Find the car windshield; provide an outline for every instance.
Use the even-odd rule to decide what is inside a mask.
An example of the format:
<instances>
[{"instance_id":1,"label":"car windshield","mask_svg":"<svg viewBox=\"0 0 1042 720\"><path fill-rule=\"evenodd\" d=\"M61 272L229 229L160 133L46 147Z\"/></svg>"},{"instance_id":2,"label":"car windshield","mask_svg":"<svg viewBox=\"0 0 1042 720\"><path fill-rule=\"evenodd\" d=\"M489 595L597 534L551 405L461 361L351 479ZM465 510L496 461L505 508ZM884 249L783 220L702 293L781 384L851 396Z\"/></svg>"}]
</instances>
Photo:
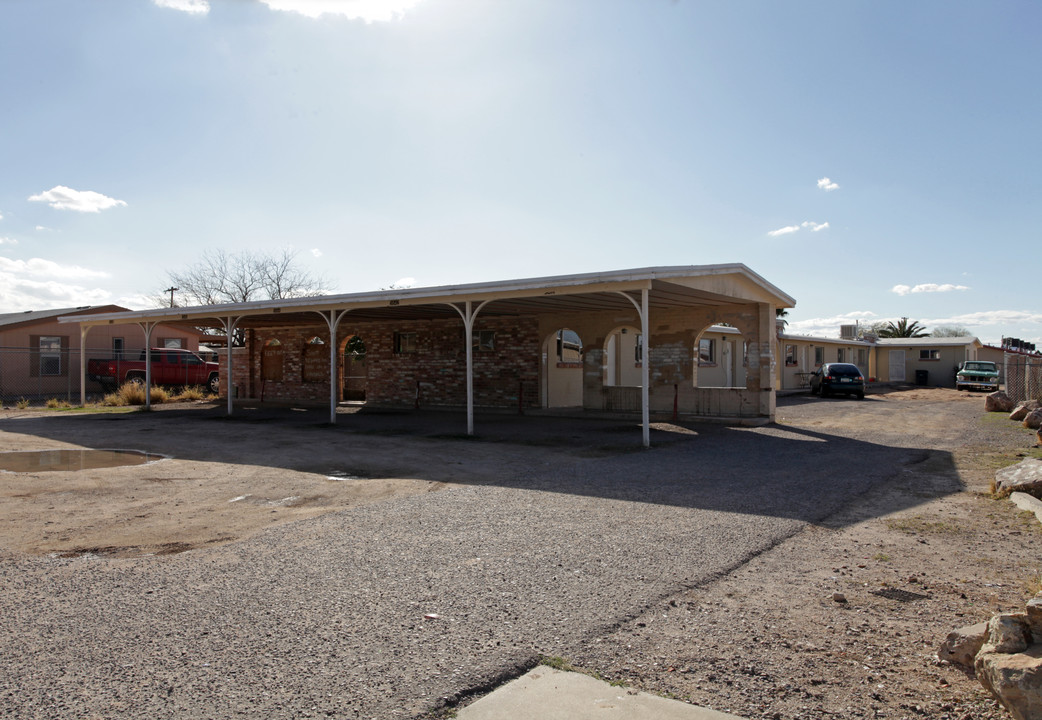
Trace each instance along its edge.
<instances>
[{"instance_id":1,"label":"car windshield","mask_svg":"<svg viewBox=\"0 0 1042 720\"><path fill-rule=\"evenodd\" d=\"M854 377L862 375L856 366L849 364L833 364L828 367L828 374L835 376L845 376Z\"/></svg>"},{"instance_id":2,"label":"car windshield","mask_svg":"<svg viewBox=\"0 0 1042 720\"><path fill-rule=\"evenodd\" d=\"M994 363L988 362L967 362L964 368L965 370L974 371L995 371L995 367Z\"/></svg>"}]
</instances>

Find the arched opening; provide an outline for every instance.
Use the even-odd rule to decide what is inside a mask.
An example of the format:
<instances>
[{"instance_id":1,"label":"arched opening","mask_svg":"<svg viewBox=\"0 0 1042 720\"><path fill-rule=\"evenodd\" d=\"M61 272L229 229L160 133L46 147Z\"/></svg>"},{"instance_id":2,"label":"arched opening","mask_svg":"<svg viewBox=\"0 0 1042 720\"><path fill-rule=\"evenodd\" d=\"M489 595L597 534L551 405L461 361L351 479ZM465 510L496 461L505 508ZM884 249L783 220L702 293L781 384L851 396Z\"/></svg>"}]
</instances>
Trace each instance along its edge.
<instances>
[{"instance_id":1,"label":"arched opening","mask_svg":"<svg viewBox=\"0 0 1042 720\"><path fill-rule=\"evenodd\" d=\"M576 332L567 328L561 328L550 335L543 343L544 374L543 405L548 408L561 407L583 407L583 360L584 352L581 338Z\"/></svg>"},{"instance_id":2,"label":"arched opening","mask_svg":"<svg viewBox=\"0 0 1042 720\"><path fill-rule=\"evenodd\" d=\"M642 335L636 327L624 326L615 329L607 336L604 348L603 384L607 387L641 387L641 372L644 351Z\"/></svg>"},{"instance_id":3,"label":"arched opening","mask_svg":"<svg viewBox=\"0 0 1042 720\"><path fill-rule=\"evenodd\" d=\"M366 347L362 338L357 335L353 335L346 340L343 350L342 399L349 402L364 403L366 399L367 378Z\"/></svg>"},{"instance_id":4,"label":"arched opening","mask_svg":"<svg viewBox=\"0 0 1042 720\"><path fill-rule=\"evenodd\" d=\"M713 325L705 328L698 334L693 351L693 365L692 376L694 386L702 388L745 388L747 379L747 363L748 344L740 330L728 325Z\"/></svg>"}]
</instances>

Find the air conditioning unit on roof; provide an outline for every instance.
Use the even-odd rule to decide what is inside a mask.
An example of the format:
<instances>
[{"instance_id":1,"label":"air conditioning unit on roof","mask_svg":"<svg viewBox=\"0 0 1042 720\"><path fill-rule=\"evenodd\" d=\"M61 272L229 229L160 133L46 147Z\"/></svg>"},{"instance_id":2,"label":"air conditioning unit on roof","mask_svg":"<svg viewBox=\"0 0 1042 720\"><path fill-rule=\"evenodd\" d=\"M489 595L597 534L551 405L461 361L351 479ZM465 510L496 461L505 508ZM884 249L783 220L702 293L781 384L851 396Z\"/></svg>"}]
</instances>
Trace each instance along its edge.
<instances>
[{"instance_id":1,"label":"air conditioning unit on roof","mask_svg":"<svg viewBox=\"0 0 1042 720\"><path fill-rule=\"evenodd\" d=\"M856 339L857 337L858 326L856 325L841 325L840 330L840 335L842 339Z\"/></svg>"}]
</instances>

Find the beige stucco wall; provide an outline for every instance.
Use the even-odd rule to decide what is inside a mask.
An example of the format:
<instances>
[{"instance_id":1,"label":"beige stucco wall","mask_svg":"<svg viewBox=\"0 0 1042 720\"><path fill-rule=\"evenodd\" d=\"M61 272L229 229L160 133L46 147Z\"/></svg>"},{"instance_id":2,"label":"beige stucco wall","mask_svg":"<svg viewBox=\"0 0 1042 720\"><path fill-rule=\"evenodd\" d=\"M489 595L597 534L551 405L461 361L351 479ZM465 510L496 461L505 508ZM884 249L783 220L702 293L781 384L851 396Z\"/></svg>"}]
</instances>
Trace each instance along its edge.
<instances>
[{"instance_id":1,"label":"beige stucco wall","mask_svg":"<svg viewBox=\"0 0 1042 720\"><path fill-rule=\"evenodd\" d=\"M49 396L62 397L79 392L81 334L79 324L59 323L56 318L0 330L0 396L8 398L22 396L30 397ZM85 344L87 360L113 357L113 339L124 338L124 357L136 360L144 346L144 333L136 324L93 327L87 334ZM39 337L58 337L62 339L61 369L58 375L40 375ZM165 339L181 339L184 347L193 351L198 349L198 338L196 334L159 326L153 332L153 346L160 346ZM87 389L92 392L101 390L100 386L88 380Z\"/></svg>"},{"instance_id":2,"label":"beige stucco wall","mask_svg":"<svg viewBox=\"0 0 1042 720\"><path fill-rule=\"evenodd\" d=\"M904 382L915 383L917 371L926 371L928 375L927 385L935 387L954 387L955 368L961 361L977 359L977 349L971 345L961 346L932 346L928 344L928 339L924 338L924 344L912 346L898 346L878 345L880 374L879 380L885 382L900 382L894 376L890 368L891 351L903 352L905 362L905 373ZM921 351L938 350L938 360L921 359Z\"/></svg>"},{"instance_id":3,"label":"beige stucco wall","mask_svg":"<svg viewBox=\"0 0 1042 720\"><path fill-rule=\"evenodd\" d=\"M823 363L842 362L855 364L868 377L872 377L875 370L874 359L874 346L864 342L837 339L780 337L779 342L779 389L798 389L806 387L808 375L821 366L816 361L817 348L822 349ZM786 349L790 345L796 348L796 364L787 364Z\"/></svg>"}]
</instances>

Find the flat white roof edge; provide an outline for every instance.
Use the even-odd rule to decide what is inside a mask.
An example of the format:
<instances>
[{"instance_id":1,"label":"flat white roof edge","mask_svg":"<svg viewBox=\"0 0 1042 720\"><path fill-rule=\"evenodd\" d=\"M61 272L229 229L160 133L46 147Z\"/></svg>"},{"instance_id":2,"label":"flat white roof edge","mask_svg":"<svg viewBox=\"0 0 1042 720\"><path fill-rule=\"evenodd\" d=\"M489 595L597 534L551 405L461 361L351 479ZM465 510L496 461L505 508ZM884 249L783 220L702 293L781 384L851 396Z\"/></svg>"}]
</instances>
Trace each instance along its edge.
<instances>
[{"instance_id":1,"label":"flat white roof edge","mask_svg":"<svg viewBox=\"0 0 1042 720\"><path fill-rule=\"evenodd\" d=\"M489 281L477 283L314 296L213 305L168 308L95 314L88 316L60 316L57 321L64 323L102 324L112 320L132 321L136 319L175 320L242 315L261 314L277 309L306 311L322 308L333 309L340 305L408 299L413 300L429 298L433 301L441 300L446 302L484 293L518 292L550 288L566 288L609 283L649 283L653 281L687 277L699 277L737 273L746 276L764 289L789 303L786 307L793 307L796 300L741 263L691 266L667 266L500 281Z\"/></svg>"}]
</instances>

